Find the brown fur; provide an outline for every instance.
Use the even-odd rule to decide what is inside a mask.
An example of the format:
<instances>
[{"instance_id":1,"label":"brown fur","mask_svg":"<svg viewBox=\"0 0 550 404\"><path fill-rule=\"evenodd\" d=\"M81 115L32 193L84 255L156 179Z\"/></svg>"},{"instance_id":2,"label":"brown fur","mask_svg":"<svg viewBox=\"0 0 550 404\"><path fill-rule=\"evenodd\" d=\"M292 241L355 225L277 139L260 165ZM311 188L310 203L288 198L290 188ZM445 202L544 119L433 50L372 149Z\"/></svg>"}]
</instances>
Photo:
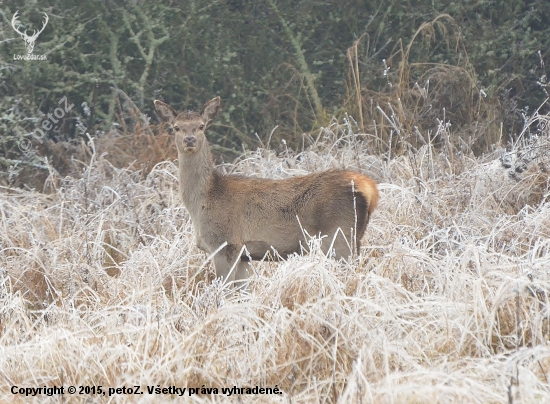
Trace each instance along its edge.
<instances>
[{"instance_id":1,"label":"brown fur","mask_svg":"<svg viewBox=\"0 0 550 404\"><path fill-rule=\"evenodd\" d=\"M170 106L159 101L155 101L156 110L161 118L171 124L174 130L179 162L180 190L185 205L193 221L198 247L209 253L214 253L224 242L228 243L214 258L217 276L228 277L228 281L246 279L248 259L259 260L268 255L272 260L307 250L306 233L312 236L326 236L322 242L322 248L325 253L332 249L336 258L349 257L357 252L370 217L376 206L379 198L375 181L360 173L343 170L331 170L282 180L260 179L234 175L223 175L214 169L212 156L204 132L206 125L217 114L221 99L217 97L205 104L199 114L190 112L176 113ZM235 270L228 276L229 270L237 262ZM241 250L246 245L246 251Z\"/></svg>"}]
</instances>

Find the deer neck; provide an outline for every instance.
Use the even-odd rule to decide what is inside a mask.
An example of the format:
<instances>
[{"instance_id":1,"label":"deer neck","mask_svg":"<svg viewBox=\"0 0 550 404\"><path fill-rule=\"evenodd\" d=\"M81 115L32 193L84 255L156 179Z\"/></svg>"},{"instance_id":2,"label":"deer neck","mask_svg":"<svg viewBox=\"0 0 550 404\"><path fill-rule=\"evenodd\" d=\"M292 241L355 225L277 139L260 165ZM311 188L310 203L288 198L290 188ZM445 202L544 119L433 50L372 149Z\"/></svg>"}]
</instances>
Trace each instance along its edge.
<instances>
[{"instance_id":1,"label":"deer neck","mask_svg":"<svg viewBox=\"0 0 550 404\"><path fill-rule=\"evenodd\" d=\"M183 202L192 217L198 217L202 209L206 204L206 199L213 182L215 171L213 164L213 158L208 145L204 145L199 152L191 154L178 151L179 171L179 187Z\"/></svg>"}]
</instances>

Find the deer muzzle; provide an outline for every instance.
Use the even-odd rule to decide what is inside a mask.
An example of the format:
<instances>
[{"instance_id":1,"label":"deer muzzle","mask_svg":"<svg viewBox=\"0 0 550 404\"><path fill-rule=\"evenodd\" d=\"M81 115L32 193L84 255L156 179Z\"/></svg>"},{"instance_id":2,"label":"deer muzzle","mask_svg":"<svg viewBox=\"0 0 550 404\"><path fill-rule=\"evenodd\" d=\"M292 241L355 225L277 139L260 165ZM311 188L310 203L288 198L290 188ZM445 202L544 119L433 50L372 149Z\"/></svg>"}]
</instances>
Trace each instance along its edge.
<instances>
[{"instance_id":1,"label":"deer muzzle","mask_svg":"<svg viewBox=\"0 0 550 404\"><path fill-rule=\"evenodd\" d=\"M193 136L186 136L183 140L184 146L184 150L190 152L188 151L193 151L196 147L197 142L197 138Z\"/></svg>"}]
</instances>

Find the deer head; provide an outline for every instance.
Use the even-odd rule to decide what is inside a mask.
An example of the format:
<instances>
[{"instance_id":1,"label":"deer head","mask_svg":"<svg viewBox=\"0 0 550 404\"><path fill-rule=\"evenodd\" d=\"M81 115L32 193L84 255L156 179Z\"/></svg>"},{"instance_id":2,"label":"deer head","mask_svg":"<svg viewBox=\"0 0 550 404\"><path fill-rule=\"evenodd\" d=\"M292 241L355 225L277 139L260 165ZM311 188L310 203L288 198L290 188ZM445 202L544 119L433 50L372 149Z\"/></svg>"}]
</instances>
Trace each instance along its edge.
<instances>
[{"instance_id":1,"label":"deer head","mask_svg":"<svg viewBox=\"0 0 550 404\"><path fill-rule=\"evenodd\" d=\"M218 112L220 105L220 97L216 97L204 104L200 113L190 111L178 113L169 105L159 100L154 101L155 108L161 119L170 125L175 135L175 142L179 153L185 155L193 154L201 151L204 146L208 149L208 143L204 133L205 129L209 122Z\"/></svg>"},{"instance_id":2,"label":"deer head","mask_svg":"<svg viewBox=\"0 0 550 404\"><path fill-rule=\"evenodd\" d=\"M48 14L44 13L44 19L42 28L37 32L34 29L32 35L27 35L26 30L22 32L18 29L22 26L18 20L18 15L17 17L18 11L13 16L11 23L13 28L16 32L20 34L25 43L27 54L31 54L33 51L35 42L39 35L45 28L49 20Z\"/></svg>"}]
</instances>

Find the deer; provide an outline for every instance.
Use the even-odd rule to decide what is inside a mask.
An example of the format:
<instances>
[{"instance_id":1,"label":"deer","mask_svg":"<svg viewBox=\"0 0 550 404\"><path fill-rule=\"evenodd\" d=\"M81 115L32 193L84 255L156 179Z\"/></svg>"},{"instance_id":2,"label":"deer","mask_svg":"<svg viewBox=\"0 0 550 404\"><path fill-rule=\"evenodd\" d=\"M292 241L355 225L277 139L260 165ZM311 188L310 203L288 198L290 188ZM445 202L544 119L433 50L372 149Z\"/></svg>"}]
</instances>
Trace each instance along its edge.
<instances>
[{"instance_id":1,"label":"deer","mask_svg":"<svg viewBox=\"0 0 550 404\"><path fill-rule=\"evenodd\" d=\"M23 31L23 32L18 29L21 25L18 19L18 10L13 16L11 22L12 27L16 32L20 34L25 43L27 54L32 54L36 40L40 34L45 28L49 20L48 14L44 13L44 19L42 27L38 32L34 29L32 35L27 35L27 30Z\"/></svg>"},{"instance_id":2,"label":"deer","mask_svg":"<svg viewBox=\"0 0 550 404\"><path fill-rule=\"evenodd\" d=\"M322 253L337 259L352 257L359 252L360 242L372 214L377 205L379 196L376 184L371 178L358 172L338 169L334 169L285 179L269 179L222 173L214 167L214 159L204 131L220 109L221 97L215 97L203 105L200 112L190 111L178 112L169 105L159 100L154 101L155 110L159 116L172 130L178 155L179 191L192 222L197 247L213 257L216 275L239 289L247 280L250 260L279 259L297 253L307 252L307 235L320 235Z\"/></svg>"}]
</instances>

